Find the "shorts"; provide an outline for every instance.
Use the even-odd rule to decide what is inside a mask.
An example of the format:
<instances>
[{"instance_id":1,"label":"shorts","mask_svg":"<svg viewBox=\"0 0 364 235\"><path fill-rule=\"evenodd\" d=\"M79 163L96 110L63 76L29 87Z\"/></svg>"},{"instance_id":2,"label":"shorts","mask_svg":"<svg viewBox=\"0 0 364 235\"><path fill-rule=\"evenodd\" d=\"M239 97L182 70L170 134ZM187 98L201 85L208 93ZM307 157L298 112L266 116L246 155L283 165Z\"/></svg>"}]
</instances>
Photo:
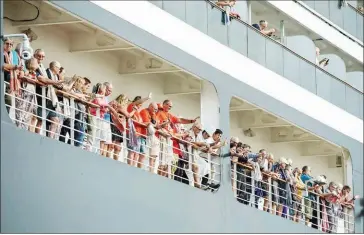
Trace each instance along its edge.
<instances>
[{"instance_id":1,"label":"shorts","mask_svg":"<svg viewBox=\"0 0 364 235\"><path fill-rule=\"evenodd\" d=\"M262 194L262 198L263 196L266 200L268 197L269 189L268 182L264 181L262 181L261 184Z\"/></svg>"},{"instance_id":2,"label":"shorts","mask_svg":"<svg viewBox=\"0 0 364 235\"><path fill-rule=\"evenodd\" d=\"M301 215L302 209L302 204L301 202L302 200L298 201L293 201L293 205L294 213L298 215L299 216Z\"/></svg>"},{"instance_id":3,"label":"shorts","mask_svg":"<svg viewBox=\"0 0 364 235\"><path fill-rule=\"evenodd\" d=\"M313 210L312 205L312 201L306 198L304 200L304 204L305 208L304 211L306 219L312 219Z\"/></svg>"},{"instance_id":4,"label":"shorts","mask_svg":"<svg viewBox=\"0 0 364 235\"><path fill-rule=\"evenodd\" d=\"M287 205L287 194L286 190L282 188L278 188L279 200L278 200L280 205L282 206Z\"/></svg>"},{"instance_id":5,"label":"shorts","mask_svg":"<svg viewBox=\"0 0 364 235\"><path fill-rule=\"evenodd\" d=\"M112 141L114 142L123 143L123 133L121 132L120 131L113 123L109 124L111 125Z\"/></svg>"},{"instance_id":6,"label":"shorts","mask_svg":"<svg viewBox=\"0 0 364 235\"><path fill-rule=\"evenodd\" d=\"M111 144L112 142L111 130L110 123L104 120L100 120L99 122L100 126L100 141L105 141L106 144Z\"/></svg>"},{"instance_id":7,"label":"shorts","mask_svg":"<svg viewBox=\"0 0 364 235\"><path fill-rule=\"evenodd\" d=\"M147 148L149 148L149 155L155 157L159 156L160 152L160 142L158 138L154 135L148 137L146 143L147 141Z\"/></svg>"},{"instance_id":8,"label":"shorts","mask_svg":"<svg viewBox=\"0 0 364 235\"><path fill-rule=\"evenodd\" d=\"M136 153L138 153L145 154L146 150L146 139L142 137L138 136L136 138L137 142L136 146L133 146L131 145L129 136L128 134L127 146L128 150L132 151Z\"/></svg>"}]
</instances>

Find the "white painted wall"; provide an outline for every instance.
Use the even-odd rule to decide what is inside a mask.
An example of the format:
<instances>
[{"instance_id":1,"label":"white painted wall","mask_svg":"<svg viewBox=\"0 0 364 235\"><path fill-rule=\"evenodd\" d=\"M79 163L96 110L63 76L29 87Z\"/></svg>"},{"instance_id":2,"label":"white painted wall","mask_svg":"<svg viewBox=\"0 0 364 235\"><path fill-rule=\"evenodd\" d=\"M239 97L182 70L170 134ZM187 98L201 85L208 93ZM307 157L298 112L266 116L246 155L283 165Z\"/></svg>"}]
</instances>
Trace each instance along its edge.
<instances>
[{"instance_id":1,"label":"white painted wall","mask_svg":"<svg viewBox=\"0 0 364 235\"><path fill-rule=\"evenodd\" d=\"M37 27L33 29L38 36L37 40L31 43L34 50L38 48L44 49L46 54L44 65L47 66L53 60L58 60L65 69L68 76L78 75L90 78L93 84L100 82L111 81L115 87L111 98L114 98L121 93L127 94L131 100L137 95L148 96L149 92L153 92L153 101L161 102L165 99L170 98L173 102L173 113L186 117L195 117L200 115L200 106L199 99L194 99L187 95L179 96L170 96L168 97L163 94L163 86L162 79L158 77L158 74L154 75L122 75L118 74L118 60L112 54L100 52L90 53L69 53L69 40L67 34L53 26ZM19 33L18 29L12 26L10 22L5 20L4 32L7 34L14 33Z\"/></svg>"}]
</instances>

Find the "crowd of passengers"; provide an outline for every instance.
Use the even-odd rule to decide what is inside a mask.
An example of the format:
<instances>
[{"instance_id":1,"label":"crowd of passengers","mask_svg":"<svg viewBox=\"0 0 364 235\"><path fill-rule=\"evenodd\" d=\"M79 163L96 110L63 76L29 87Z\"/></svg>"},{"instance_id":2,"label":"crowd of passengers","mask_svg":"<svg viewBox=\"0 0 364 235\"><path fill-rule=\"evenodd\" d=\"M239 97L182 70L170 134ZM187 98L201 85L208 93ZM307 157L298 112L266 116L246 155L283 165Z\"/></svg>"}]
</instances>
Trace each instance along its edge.
<instances>
[{"instance_id":1,"label":"crowd of passengers","mask_svg":"<svg viewBox=\"0 0 364 235\"><path fill-rule=\"evenodd\" d=\"M158 174L166 177L170 175L175 179L187 184L191 179L196 187L217 189L219 185L208 179L210 171L214 180L215 166L208 163L207 154L218 156L222 147L226 144L221 138L223 133L219 128L212 132L203 129L197 118L189 119L175 116L170 112L173 106L172 100L165 100L161 103L151 102L152 94L145 97L137 96L132 100L122 93L113 100L108 100L114 90L110 82L97 83L89 93L92 83L89 78L76 75L67 79L65 70L58 61L52 61L47 68L42 64L46 55L44 50L38 48L31 59L24 61L21 57L21 45L19 43L14 50L14 42L8 38L4 38L4 64L2 68L6 84L6 94L5 99L8 112L13 105L15 109L15 122L18 127L40 134L44 125L47 137L71 143L69 136L73 133L75 146L82 147L89 151L96 152L103 156L118 160L124 139L124 130L126 134L128 155L127 160L128 164L139 168L143 168L145 157L149 157L149 169L152 173L158 158ZM238 200L248 205L252 193L257 207L261 202L264 211L287 217L297 222L301 219L302 198L304 198L304 216L307 224L315 228L321 227L323 231L335 232L338 224L338 218L342 218L344 207L353 208L355 199L349 196L351 190L349 186L331 182L326 187L326 177L322 175L314 179L310 174L310 167L292 168L292 161L281 157L276 163L274 157L263 149L256 153L251 153L250 146L233 137L230 142L230 154L232 163L236 163ZM268 187L272 187L272 206L268 205ZM70 106L70 96L76 98L74 107ZM189 161L193 151L193 161L189 170ZM320 203L319 212L316 205L318 196ZM254 177L255 190L252 192L252 181ZM268 178L272 178L272 185L268 185ZM303 197L306 190L310 191L307 197ZM15 104L12 104L12 97L15 97ZM169 173L168 165L173 165ZM185 128L186 123L193 126ZM74 120L71 114L74 110ZM195 151L190 150L191 145Z\"/></svg>"},{"instance_id":2,"label":"crowd of passengers","mask_svg":"<svg viewBox=\"0 0 364 235\"><path fill-rule=\"evenodd\" d=\"M325 175L320 175L315 178L311 177L311 169L309 166L297 167L293 167L291 159L281 158L275 162L273 154L269 153L264 149L262 149L257 153L252 153L250 146L239 141L238 137L232 137L230 141L230 151L231 161L236 164L236 189L238 201L247 204L251 203L251 196L254 205L262 210L299 222L304 218L306 225L316 228L328 233L334 233L338 232L338 228L343 226L339 223L343 221L345 213L344 207L354 209L354 200L358 197L350 197L351 188L347 185L333 182L328 182ZM269 186L271 189L271 198L269 201ZM271 205L268 204L271 199ZM319 201L319 207L316 206Z\"/></svg>"},{"instance_id":3,"label":"crowd of passengers","mask_svg":"<svg viewBox=\"0 0 364 235\"><path fill-rule=\"evenodd\" d=\"M73 141L75 146L82 147L89 151L96 152L103 156L118 160L122 147L125 130L127 143L127 163L138 168L143 167L146 156L149 157L149 170L153 172L157 158L159 163L157 171L159 175L172 177L184 183L193 182L195 187L207 189L216 189L219 185L212 180L208 180L209 171L214 179L215 168L208 160L208 154L218 156L219 149L226 144L221 139L223 132L219 129L212 131L202 130L202 125L198 121L199 117L190 119L175 116L171 112L173 105L172 100L165 100L161 103L151 102L152 93L146 97L136 96L132 101L124 94L120 94L113 100L109 100L114 88L110 82L97 83L89 93L92 84L90 79L82 76L74 75L71 79L65 76L66 72L58 61L51 61L47 69L43 62L46 55L43 49L36 49L32 58L25 61L21 58L20 44L14 49L14 42L8 38L4 38L4 62L3 69L6 86L6 93L5 97L8 113L13 105L15 109L15 122L18 127L37 133L44 131L48 137L71 144L71 132L73 132ZM74 97L74 107L71 107L70 97ZM12 97L15 97L15 104L12 104ZM183 125L192 125L189 129ZM190 166L189 157L193 159ZM74 111L74 118L70 115Z\"/></svg>"}]
</instances>

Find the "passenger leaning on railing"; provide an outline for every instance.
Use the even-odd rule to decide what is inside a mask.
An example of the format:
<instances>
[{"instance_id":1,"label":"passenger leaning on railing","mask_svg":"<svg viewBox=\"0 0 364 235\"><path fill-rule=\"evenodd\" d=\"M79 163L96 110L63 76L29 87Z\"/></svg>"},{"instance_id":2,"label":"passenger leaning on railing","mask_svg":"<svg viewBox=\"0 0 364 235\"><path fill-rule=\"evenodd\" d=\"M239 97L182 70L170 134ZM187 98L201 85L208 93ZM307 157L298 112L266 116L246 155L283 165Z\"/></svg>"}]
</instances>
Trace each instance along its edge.
<instances>
[{"instance_id":1,"label":"passenger leaning on railing","mask_svg":"<svg viewBox=\"0 0 364 235\"><path fill-rule=\"evenodd\" d=\"M107 124L104 120L104 115L109 105L106 100L105 98L106 86L100 83L97 83L93 89L93 93L97 94L101 97L93 99L91 102L99 106L100 106L100 117L97 117L97 109L93 107L90 108L90 121L91 133L89 133L88 138L88 144L89 142L91 148L95 148L93 144L98 143L98 139L100 141L100 145L99 149L100 155L105 156L106 156L107 149L107 145L105 144L105 140L108 139L112 139L105 136L108 135L112 136L111 135L111 133L105 131L104 126ZM93 150L93 152L97 149Z\"/></svg>"},{"instance_id":2,"label":"passenger leaning on railing","mask_svg":"<svg viewBox=\"0 0 364 235\"><path fill-rule=\"evenodd\" d=\"M287 202L286 200L286 205L284 208L284 215L285 217L291 219L289 220L293 220L294 216L293 203L294 203L293 196L292 192L295 190L293 188L294 184L294 178L292 166L292 161L291 159L287 159L287 164L285 170L286 178L287 176L286 183L287 181L286 188L286 196Z\"/></svg>"},{"instance_id":3,"label":"passenger leaning on railing","mask_svg":"<svg viewBox=\"0 0 364 235\"><path fill-rule=\"evenodd\" d=\"M126 95L122 94L120 94L117 98L109 103L110 107L114 108L117 113L117 115L111 112L111 123L112 143L111 147L109 146L108 150L112 152L114 160L118 160L119 159L119 155L121 151L121 143L123 143L123 133L125 129L125 127L122 123L127 120L130 116L130 115L127 111L127 105L129 101L129 100Z\"/></svg>"},{"instance_id":4,"label":"passenger leaning on railing","mask_svg":"<svg viewBox=\"0 0 364 235\"><path fill-rule=\"evenodd\" d=\"M81 100L86 101L86 95L84 95L82 91L84 86L85 82L84 78L75 75L71 80L69 80L67 85L69 86L73 85L71 89L66 88L68 92L78 99L74 99L74 106L69 109L74 109L75 113L74 119L70 116L65 115L65 119L63 121L63 125L61 129L59 141L66 142L66 136L68 133L71 137L71 131L74 132L74 145L79 147L83 145L84 134L86 125L86 115L87 117L86 109L86 105L81 102ZM71 122L74 122L74 130L71 130ZM71 144L71 138L68 138L68 144Z\"/></svg>"},{"instance_id":5,"label":"passenger leaning on railing","mask_svg":"<svg viewBox=\"0 0 364 235\"><path fill-rule=\"evenodd\" d=\"M272 196L272 198L274 194L274 200L276 204L276 213L278 216L282 216L283 209L287 204L287 185L286 180L287 182L287 176L285 170L286 166L288 162L285 158L281 157L279 161L274 170L274 172L278 174L278 178L275 179L273 184L274 192L275 192Z\"/></svg>"},{"instance_id":6,"label":"passenger leaning on railing","mask_svg":"<svg viewBox=\"0 0 364 235\"><path fill-rule=\"evenodd\" d=\"M104 129L103 131L109 134L104 135L106 136L105 142L106 148L105 146L107 153L106 151L106 156L110 158L112 154L112 149L113 151L114 146L112 142L111 125L111 115L109 110L107 110L104 115L104 122L105 122L103 127ZM108 82L104 82L105 88L106 88L105 95L105 99L108 104L109 102L109 97L112 93L113 88L112 84Z\"/></svg>"},{"instance_id":7,"label":"passenger leaning on railing","mask_svg":"<svg viewBox=\"0 0 364 235\"><path fill-rule=\"evenodd\" d=\"M39 66L36 72L37 74L37 80L46 86L50 86L51 85L56 86L61 89L63 81L55 81L49 78L47 74L46 69L42 63L45 57L45 52L41 49L37 49L34 54L34 58L36 58ZM41 85L37 85L36 87L37 101L38 106L37 111L37 122L35 132L40 134L43 122L44 121L42 117L43 111L43 100L42 95L43 97L42 89L43 89ZM45 97L49 97L46 95L48 95L47 88L43 88L46 89L45 96ZM45 110L46 115L45 119L46 118L49 111L50 110ZM47 100L45 98L46 102L47 104Z\"/></svg>"},{"instance_id":8,"label":"passenger leaning on railing","mask_svg":"<svg viewBox=\"0 0 364 235\"><path fill-rule=\"evenodd\" d=\"M15 100L15 105L16 109L15 113L16 125L22 129L26 129L30 131L32 130L30 126L32 118L37 112L37 103L35 91L36 77L36 71L38 67L38 63L37 63L36 59L32 58L26 61L25 65L26 67L26 72L19 73L19 78L21 82L21 89L19 97L20 98Z\"/></svg>"},{"instance_id":9,"label":"passenger leaning on railing","mask_svg":"<svg viewBox=\"0 0 364 235\"><path fill-rule=\"evenodd\" d=\"M337 184L333 182L329 182L329 186L325 191L326 197L324 197L325 201L324 200L325 204L324 205L326 208L328 219L329 226L328 231L330 233L336 233L337 225L337 219L339 215L340 209L339 199L339 195L337 191Z\"/></svg>"},{"instance_id":10,"label":"passenger leaning on railing","mask_svg":"<svg viewBox=\"0 0 364 235\"><path fill-rule=\"evenodd\" d=\"M11 105L12 107L12 95L15 95L15 92L18 92L20 87L18 79L19 72L23 70L20 59L18 55L13 49L13 45L14 45L13 41L9 38L4 38L4 64L2 67L5 82L9 83L5 85L6 89L5 102L8 106L7 107L8 113L10 110Z\"/></svg>"},{"instance_id":11,"label":"passenger leaning on railing","mask_svg":"<svg viewBox=\"0 0 364 235\"><path fill-rule=\"evenodd\" d=\"M260 19L259 24L260 25L256 24L251 25L256 28L258 30L263 34L270 37L271 36L277 31L274 28L268 29L268 22L265 20L261 20Z\"/></svg>"},{"instance_id":12,"label":"passenger leaning on railing","mask_svg":"<svg viewBox=\"0 0 364 235\"><path fill-rule=\"evenodd\" d=\"M139 167L137 168L142 168L145 157L146 147L146 137L141 135L141 130L144 126L139 123L143 123L139 113L141 108L144 103L152 98L152 94L149 93L148 97L143 98L140 96L136 96L132 102L128 105L127 109L132 119L136 122L132 122L130 119L127 123L127 136L128 158L128 164L131 165ZM133 131L135 127L135 137ZM134 142L134 137L136 138Z\"/></svg>"},{"instance_id":13,"label":"passenger leaning on railing","mask_svg":"<svg viewBox=\"0 0 364 235\"><path fill-rule=\"evenodd\" d=\"M312 215L313 211L312 204L315 199L315 195L311 194L313 193L308 193L304 200L304 205L305 221L306 225L309 225L311 218L312 220ZM315 184L315 188L312 181L311 180L314 178L311 176L311 168L307 166L304 166L302 169L302 173L301 178L302 182L306 185L306 190L309 191L313 190L319 186Z\"/></svg>"},{"instance_id":14,"label":"passenger leaning on railing","mask_svg":"<svg viewBox=\"0 0 364 235\"><path fill-rule=\"evenodd\" d=\"M179 123L184 124L190 124L195 123L198 117L194 119L179 118L175 116L169 112L173 106L172 101L168 100L164 100L162 104L158 106L158 111L156 115L156 120L159 125L165 124L162 130L166 135L157 134L161 141L161 150L162 158L160 164L159 169L162 173L162 175L164 171L164 176L168 176L166 174L168 170L168 165L174 164L174 161L176 165L178 160L179 156L173 153L174 149L172 147L172 152L168 146L175 146L175 148L179 147L179 143L178 140L168 137L174 134L175 134L176 130L173 126Z\"/></svg>"},{"instance_id":15,"label":"passenger leaning on railing","mask_svg":"<svg viewBox=\"0 0 364 235\"><path fill-rule=\"evenodd\" d=\"M213 133L211 137L207 131L205 131L205 137L202 137L206 140L204 141L210 146L207 148L203 150L205 151L200 154L206 161L207 157L207 152L212 154L211 155L211 162L214 158L219 156L219 152L221 148L222 147L226 145L226 140L222 141L221 140L222 134L223 134L222 130L218 129L216 129ZM219 184L215 184L214 177L215 179L216 169L215 164L210 164L211 166L211 182L207 182L204 184L210 188L215 189L219 188ZM204 180L207 180L207 176L204 176Z\"/></svg>"},{"instance_id":16,"label":"passenger leaning on railing","mask_svg":"<svg viewBox=\"0 0 364 235\"><path fill-rule=\"evenodd\" d=\"M305 189L305 185L301 179L302 171L300 168L297 167L292 171L293 177L292 198L293 200L293 211L294 209L293 216L293 221L298 222L299 222L302 214L301 212L302 210L302 202L303 192Z\"/></svg>"},{"instance_id":17,"label":"passenger leaning on railing","mask_svg":"<svg viewBox=\"0 0 364 235\"><path fill-rule=\"evenodd\" d=\"M156 160L160 153L160 142L156 135L155 130L161 129L166 124L158 125L156 122L156 114L158 111L158 107L157 103L153 102L149 104L148 108L143 109L140 113L141 120L144 125L146 125L146 127L141 128L141 132L142 136L146 137L146 141L148 148L146 151L149 152L149 172L153 172Z\"/></svg>"},{"instance_id":18,"label":"passenger leaning on railing","mask_svg":"<svg viewBox=\"0 0 364 235\"><path fill-rule=\"evenodd\" d=\"M46 97L47 97L46 102L47 113L46 117L47 121L46 126L47 132L47 136L54 139L58 138L58 131L61 124L63 109L62 104L63 100L63 96L57 94L55 89L63 89L63 82L64 82L63 78L64 74L58 61L52 61L49 65L49 69L46 69L46 73L49 79L55 82L58 85L51 85L51 84L47 86Z\"/></svg>"},{"instance_id":19,"label":"passenger leaning on railing","mask_svg":"<svg viewBox=\"0 0 364 235\"><path fill-rule=\"evenodd\" d=\"M193 155L193 161L192 166L194 185L199 188L201 187L203 177L207 175L210 171L210 164L207 163L201 156L200 152L200 148L209 148L209 145L204 141L201 133L202 129L202 127L200 123L195 122L194 124L188 133L188 136L192 137L191 138L191 142L194 146ZM189 177L192 174L188 174Z\"/></svg>"}]
</instances>

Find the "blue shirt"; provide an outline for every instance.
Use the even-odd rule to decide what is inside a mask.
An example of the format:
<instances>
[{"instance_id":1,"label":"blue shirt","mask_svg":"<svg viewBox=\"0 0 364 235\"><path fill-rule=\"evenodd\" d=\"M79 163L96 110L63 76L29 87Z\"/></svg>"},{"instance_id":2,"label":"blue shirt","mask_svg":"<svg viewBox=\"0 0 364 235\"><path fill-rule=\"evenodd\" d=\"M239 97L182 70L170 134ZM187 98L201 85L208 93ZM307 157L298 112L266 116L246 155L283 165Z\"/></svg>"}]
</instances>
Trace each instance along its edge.
<instances>
[{"instance_id":1,"label":"blue shirt","mask_svg":"<svg viewBox=\"0 0 364 235\"><path fill-rule=\"evenodd\" d=\"M306 182L312 179L312 177L306 174L302 174L301 177L302 182L305 184L306 184ZM315 195L311 193L309 193L308 196L309 199L314 200L315 200ZM312 187L312 185L313 187L312 182L308 182L307 185L308 187Z\"/></svg>"},{"instance_id":2,"label":"blue shirt","mask_svg":"<svg viewBox=\"0 0 364 235\"><path fill-rule=\"evenodd\" d=\"M104 115L104 120L109 121L107 122L111 122L111 117L110 112L106 112ZM108 97L105 97L107 103L109 103Z\"/></svg>"},{"instance_id":3,"label":"blue shirt","mask_svg":"<svg viewBox=\"0 0 364 235\"><path fill-rule=\"evenodd\" d=\"M260 155L257 153L248 153L248 159L254 159L254 160Z\"/></svg>"}]
</instances>

